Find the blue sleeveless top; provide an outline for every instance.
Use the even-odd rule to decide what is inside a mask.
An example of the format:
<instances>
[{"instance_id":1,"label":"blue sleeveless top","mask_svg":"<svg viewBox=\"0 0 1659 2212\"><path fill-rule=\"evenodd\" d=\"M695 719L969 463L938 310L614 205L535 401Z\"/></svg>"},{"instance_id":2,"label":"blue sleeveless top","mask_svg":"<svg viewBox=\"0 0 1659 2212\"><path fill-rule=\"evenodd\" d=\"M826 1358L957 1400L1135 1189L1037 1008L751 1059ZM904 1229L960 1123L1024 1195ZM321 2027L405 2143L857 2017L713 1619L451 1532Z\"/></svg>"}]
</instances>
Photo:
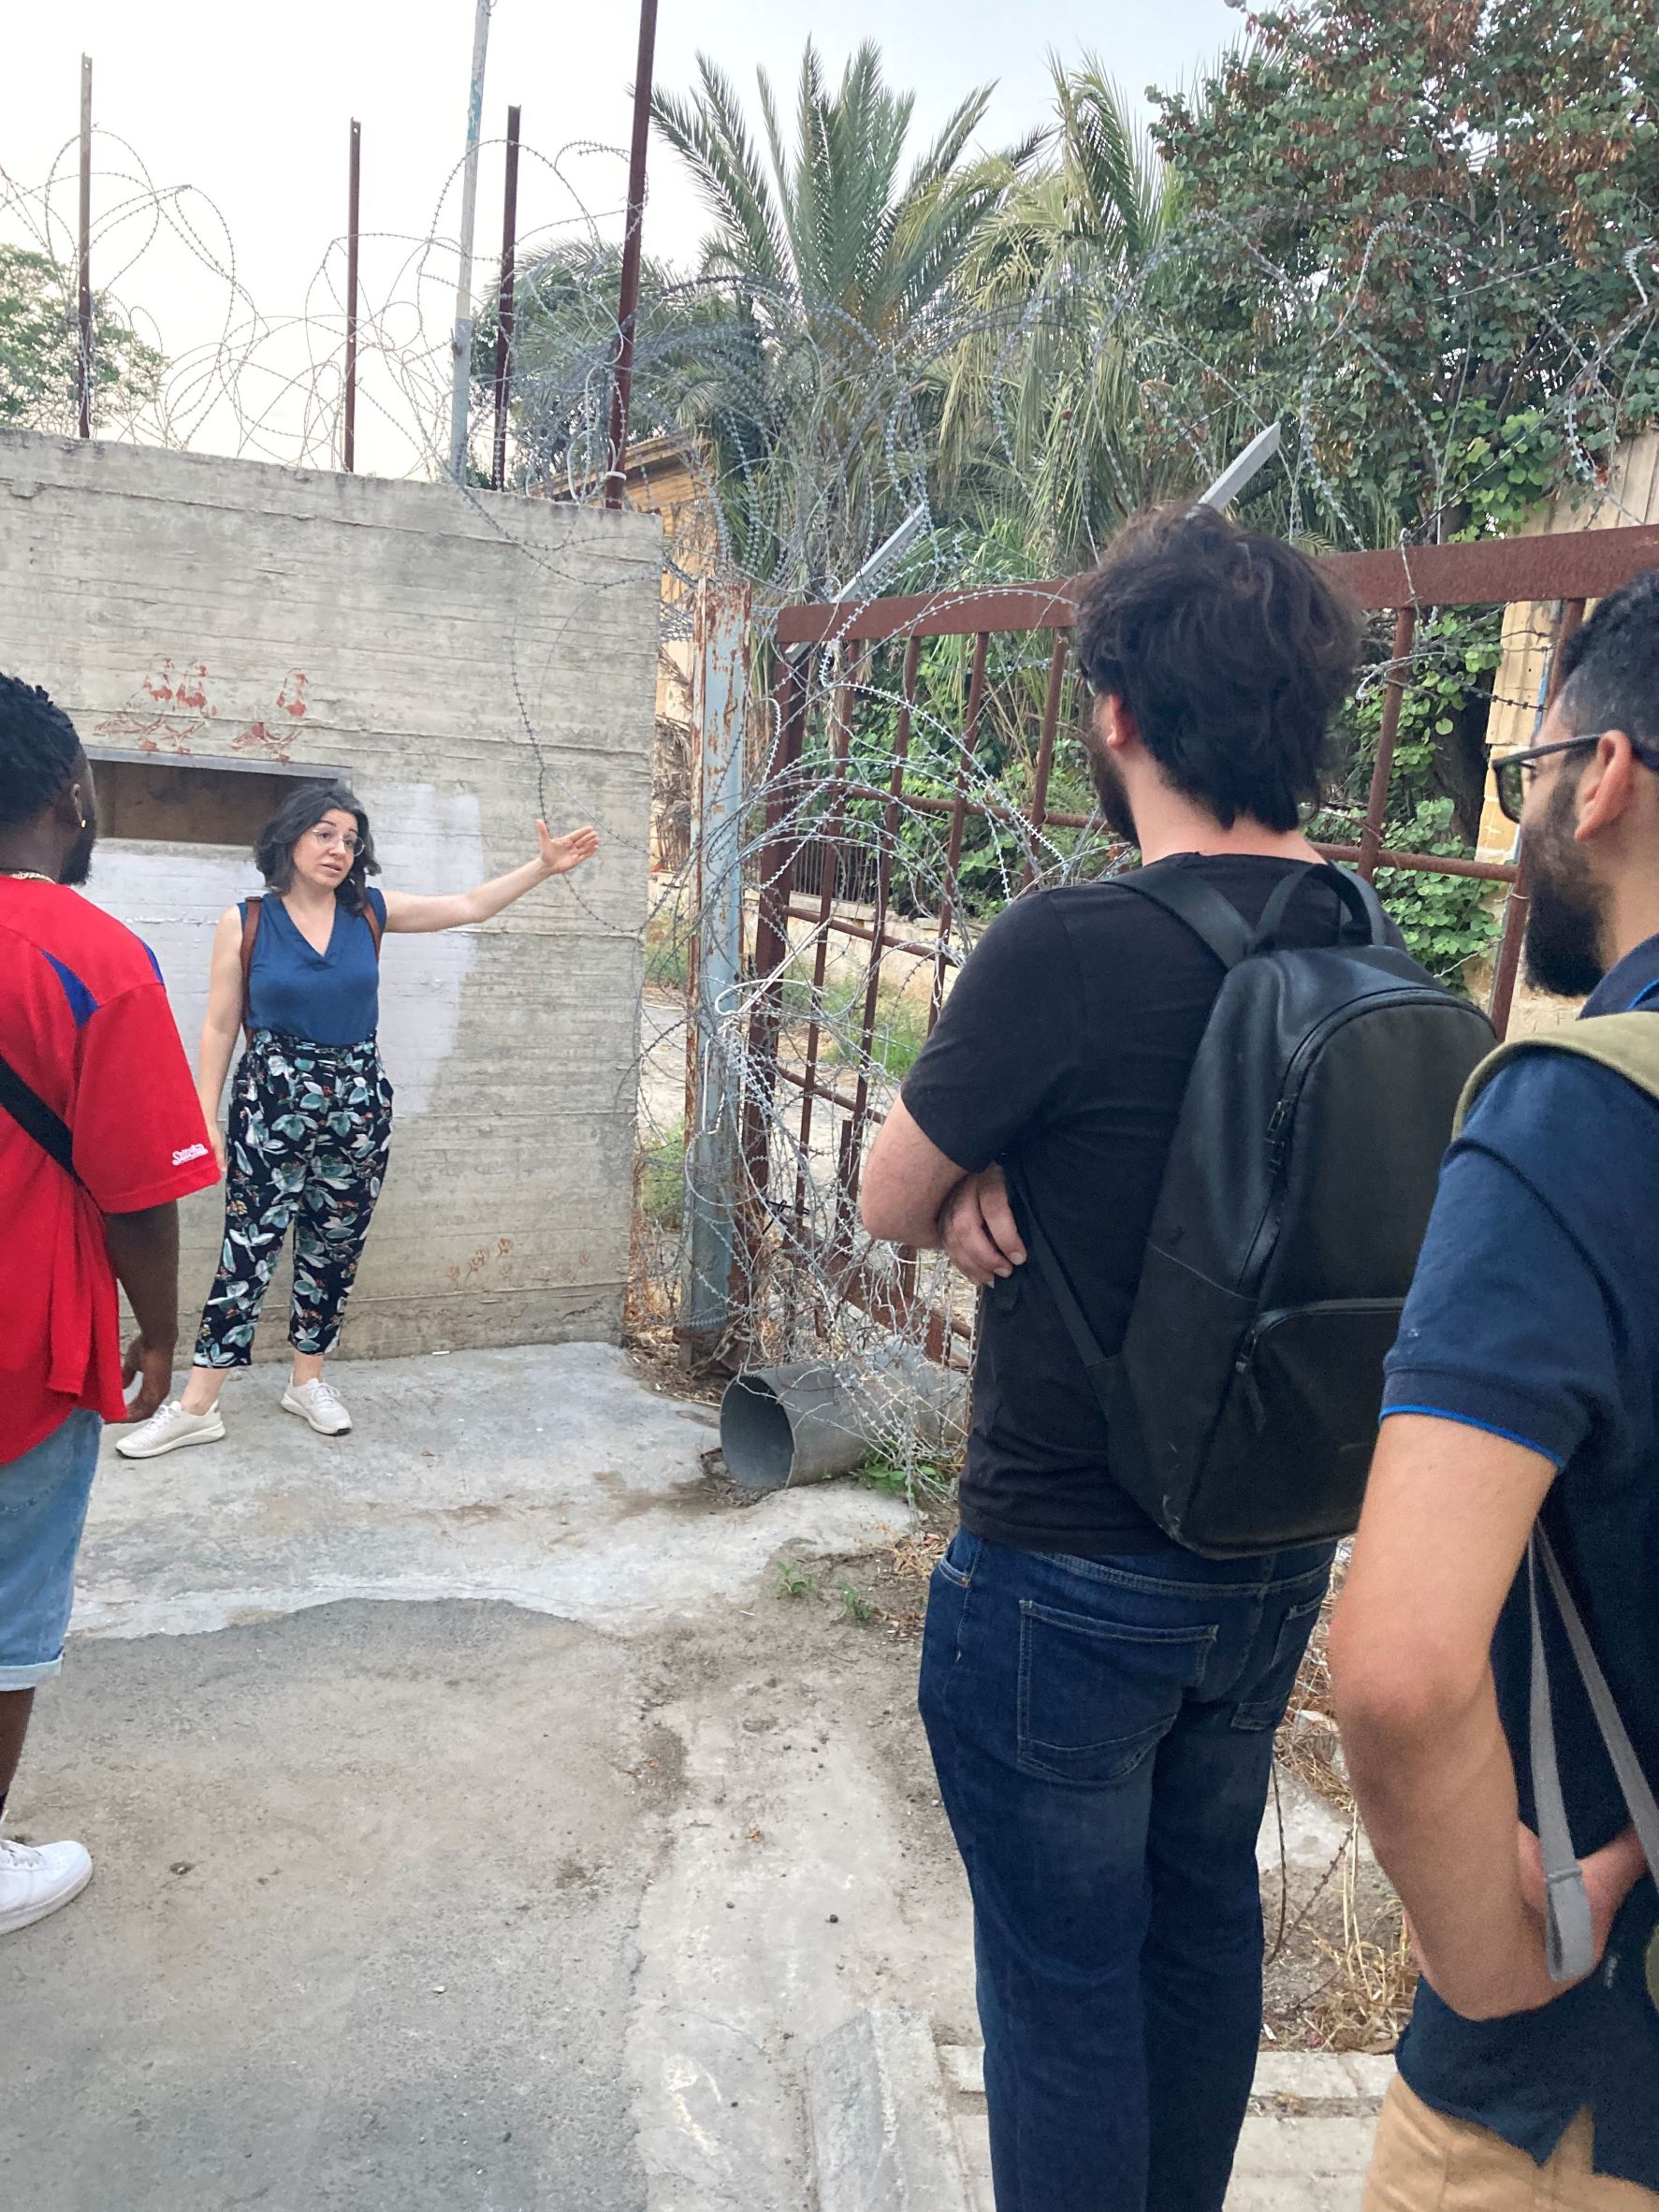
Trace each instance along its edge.
<instances>
[{"instance_id":1,"label":"blue sleeveless top","mask_svg":"<svg viewBox=\"0 0 1659 2212\"><path fill-rule=\"evenodd\" d=\"M369 923L337 903L332 932L326 953L320 953L305 939L276 894L265 895L248 977L249 1022L253 1030L269 1029L333 1047L358 1044L373 1036L378 1023L378 962ZM371 887L367 892L384 929L386 906L382 893ZM246 902L240 908L245 921Z\"/></svg>"}]
</instances>

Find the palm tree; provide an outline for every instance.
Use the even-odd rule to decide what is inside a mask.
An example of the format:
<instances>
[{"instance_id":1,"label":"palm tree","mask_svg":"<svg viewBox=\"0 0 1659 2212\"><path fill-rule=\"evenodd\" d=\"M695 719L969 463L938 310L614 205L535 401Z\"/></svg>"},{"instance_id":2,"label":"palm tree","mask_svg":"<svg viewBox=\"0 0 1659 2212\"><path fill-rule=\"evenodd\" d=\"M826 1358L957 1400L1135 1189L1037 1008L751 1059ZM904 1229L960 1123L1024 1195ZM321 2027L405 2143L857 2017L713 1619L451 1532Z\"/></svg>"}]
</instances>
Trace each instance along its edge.
<instances>
[{"instance_id":1,"label":"palm tree","mask_svg":"<svg viewBox=\"0 0 1659 2212\"><path fill-rule=\"evenodd\" d=\"M656 125L693 172L714 221L702 251L700 281L727 299L732 327L723 342L705 334L713 386L721 382L715 357L729 352L739 372L705 418L743 455L726 502L739 511L751 573L783 593L833 594L904 513L927 500L938 368L959 333L963 272L982 234L1035 153L1036 140L992 156L969 153L993 88L971 93L908 171L903 168L914 97L887 88L875 45L861 45L833 90L810 41L803 56L791 148L768 75L757 72L764 152L754 140L732 82L707 56L698 56L698 89L685 98L660 93L652 104Z\"/></svg>"},{"instance_id":2,"label":"palm tree","mask_svg":"<svg viewBox=\"0 0 1659 2212\"><path fill-rule=\"evenodd\" d=\"M1041 164L1011 183L964 261L963 281L980 309L978 323L953 352L942 374L940 478L952 493L989 514L1007 513L1010 501L1026 521L1030 556L1040 567L1086 564L1125 514L1190 482L1198 461L1175 444L1151 437L1140 294L1176 229L1179 192L1121 92L1092 54L1072 68L1050 55L1057 114Z\"/></svg>"}]
</instances>

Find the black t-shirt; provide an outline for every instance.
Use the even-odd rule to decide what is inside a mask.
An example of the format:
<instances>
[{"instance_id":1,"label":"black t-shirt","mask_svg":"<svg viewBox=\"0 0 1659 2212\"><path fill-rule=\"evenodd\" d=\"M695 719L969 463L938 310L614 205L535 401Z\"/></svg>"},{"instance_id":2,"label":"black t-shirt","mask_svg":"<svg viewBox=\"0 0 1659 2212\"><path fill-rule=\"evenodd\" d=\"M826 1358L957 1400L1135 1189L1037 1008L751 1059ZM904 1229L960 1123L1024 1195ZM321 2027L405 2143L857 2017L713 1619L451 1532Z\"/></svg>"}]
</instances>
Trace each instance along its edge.
<instances>
[{"instance_id":1,"label":"black t-shirt","mask_svg":"<svg viewBox=\"0 0 1659 2212\"><path fill-rule=\"evenodd\" d=\"M1225 972L1220 962L1182 922L1109 880L1041 893L1018 901L991 924L958 978L935 1031L902 1088L906 1107L925 1135L955 1164L970 1173L999 1161L1013 1167L1105 1350L1119 1348L1142 1265L1143 1249L1190 1070ZM960 1498L964 1525L985 1541L1084 1556L1170 1550L1174 1545L1112 1478L1104 1419L1044 1282L1029 1262L983 1294L970 1437ZM1275 886L1301 863L1259 856L1189 854L1168 864L1201 875L1254 924ZM1293 901L1276 941L1287 946L1332 944L1339 932L1343 909L1329 884L1316 878Z\"/></svg>"}]
</instances>

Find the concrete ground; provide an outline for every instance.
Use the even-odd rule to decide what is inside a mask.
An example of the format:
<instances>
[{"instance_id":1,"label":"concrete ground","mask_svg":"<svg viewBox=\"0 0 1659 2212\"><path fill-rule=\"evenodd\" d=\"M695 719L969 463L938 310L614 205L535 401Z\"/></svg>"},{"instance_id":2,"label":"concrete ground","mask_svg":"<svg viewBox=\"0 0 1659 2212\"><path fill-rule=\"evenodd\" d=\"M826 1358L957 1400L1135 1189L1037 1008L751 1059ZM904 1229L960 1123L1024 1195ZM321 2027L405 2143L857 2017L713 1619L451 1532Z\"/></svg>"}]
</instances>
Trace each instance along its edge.
<instances>
[{"instance_id":1,"label":"concrete ground","mask_svg":"<svg viewBox=\"0 0 1659 2212\"><path fill-rule=\"evenodd\" d=\"M924 2017L947 2056L976 2045L965 1894L912 1717L914 1617L924 1588L907 1507L852 1483L745 1502L704 1461L716 1440L710 1411L660 1394L614 1349L575 1345L342 1367L357 1433L325 1441L277 1409L279 1376L264 1368L232 1385L227 1442L133 1467L109 1452L83 1551L79 1614L63 1679L44 1691L12 1809L15 1833L86 1840L98 1870L80 1902L0 1945L0 1999L11 2093L0 2103L0 2174L30 2212L810 2212L814 2200L805 2090L808 2054L856 2014L900 2007ZM1346 2212L1369 2106L1349 2101L1315 2144L1316 2099L1275 2145L1260 2189L1242 2171L1237 2211ZM1292 1805L1291 1845L1308 1870L1328 1863L1332 1824L1316 1804ZM982 2162L971 2081L951 2087L968 2179Z\"/></svg>"}]
</instances>

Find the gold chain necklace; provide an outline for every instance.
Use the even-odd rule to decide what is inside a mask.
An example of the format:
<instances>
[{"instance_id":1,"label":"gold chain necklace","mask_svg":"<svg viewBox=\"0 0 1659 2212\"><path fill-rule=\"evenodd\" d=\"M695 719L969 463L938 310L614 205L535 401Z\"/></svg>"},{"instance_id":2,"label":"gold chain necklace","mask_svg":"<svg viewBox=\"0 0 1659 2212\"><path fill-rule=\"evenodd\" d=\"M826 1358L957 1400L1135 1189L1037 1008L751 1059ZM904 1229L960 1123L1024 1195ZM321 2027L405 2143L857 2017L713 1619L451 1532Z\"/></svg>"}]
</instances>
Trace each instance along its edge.
<instances>
[{"instance_id":1,"label":"gold chain necklace","mask_svg":"<svg viewBox=\"0 0 1659 2212\"><path fill-rule=\"evenodd\" d=\"M51 884L56 884L56 879L42 872L30 869L0 869L0 875L15 880L27 880Z\"/></svg>"}]
</instances>

